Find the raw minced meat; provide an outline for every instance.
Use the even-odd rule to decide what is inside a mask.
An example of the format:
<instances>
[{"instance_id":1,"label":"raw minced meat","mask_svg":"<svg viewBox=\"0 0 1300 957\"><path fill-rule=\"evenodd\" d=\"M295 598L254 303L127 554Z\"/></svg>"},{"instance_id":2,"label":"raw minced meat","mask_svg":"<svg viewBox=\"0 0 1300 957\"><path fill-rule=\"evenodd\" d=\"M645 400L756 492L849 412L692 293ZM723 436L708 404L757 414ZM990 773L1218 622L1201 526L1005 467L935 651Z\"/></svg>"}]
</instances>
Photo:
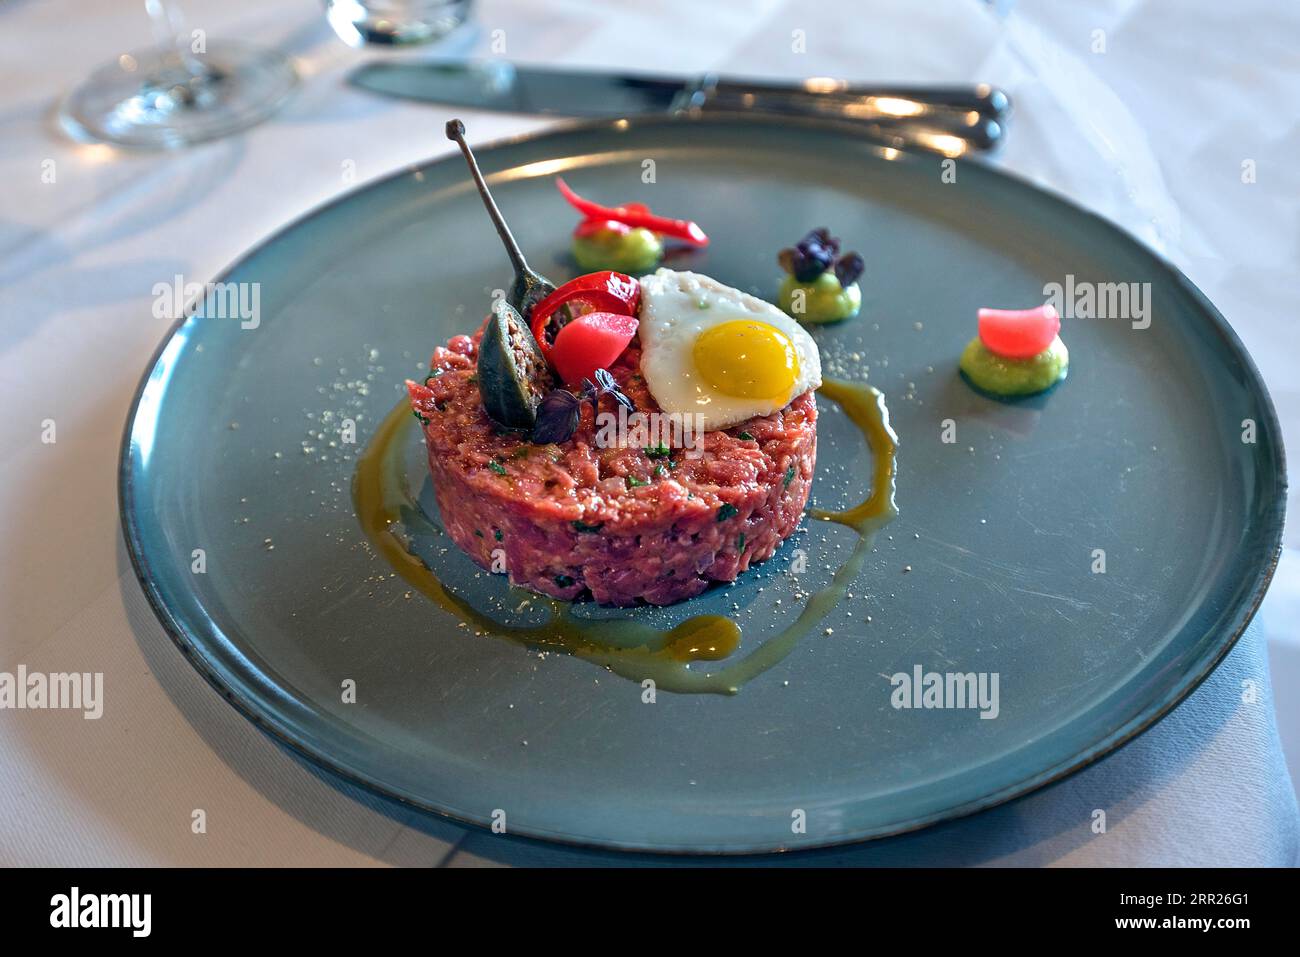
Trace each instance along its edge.
<instances>
[{"instance_id":1,"label":"raw minced meat","mask_svg":"<svg viewBox=\"0 0 1300 957\"><path fill-rule=\"evenodd\" d=\"M713 581L732 581L751 564L768 558L796 528L808 499L815 463L817 410L813 391L806 392L775 413L703 435L702 455L692 459L685 449L599 448L593 404L584 401L577 432L563 444L535 445L523 433L502 429L484 412L475 373L477 337L461 335L435 350L426 383L407 382L412 408L422 422L436 496L447 533L477 564L492 570L495 550L513 583L566 600L588 593L605 605L669 604L697 595ZM642 413L659 410L639 373L639 349L634 341L609 371ZM613 399L603 397L600 411L617 412Z\"/></svg>"}]
</instances>

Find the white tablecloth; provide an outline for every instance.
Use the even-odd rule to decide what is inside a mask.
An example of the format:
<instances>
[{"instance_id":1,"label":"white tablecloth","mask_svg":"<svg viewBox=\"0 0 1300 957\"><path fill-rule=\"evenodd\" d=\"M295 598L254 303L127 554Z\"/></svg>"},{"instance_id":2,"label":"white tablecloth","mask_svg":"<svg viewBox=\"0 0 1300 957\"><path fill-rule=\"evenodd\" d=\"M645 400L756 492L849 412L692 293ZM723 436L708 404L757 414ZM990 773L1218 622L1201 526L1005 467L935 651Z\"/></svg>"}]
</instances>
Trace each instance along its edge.
<instances>
[{"instance_id":1,"label":"white tablecloth","mask_svg":"<svg viewBox=\"0 0 1300 957\"><path fill-rule=\"evenodd\" d=\"M280 46L295 55L304 86L280 116L247 134L177 154L134 155L66 141L49 122L54 100L100 62L149 43L142 5L99 0L0 4L0 424L0 522L0 669L104 671L106 708L97 722L69 712L0 711L0 864L426 864L622 862L626 858L561 849L468 831L365 795L286 753L223 703L170 645L135 584L119 536L114 472L121 427L138 376L169 322L152 317L152 284L177 274L203 281L293 217L346 190L341 164L350 159L361 182L446 150L436 109L371 96L343 85L346 71L380 52L348 50L331 35L315 0L190 2L183 9L211 37L237 37ZM1300 247L1299 7L1255 0L1231 4L1114 0L1097 4L842 2L627 0L623 2L482 0L475 24L429 52L488 54L492 31L503 30L509 58L625 68L930 82L989 80L1010 90L1019 109L1001 163L1108 215L1176 260L1227 314L1262 368L1293 448L1300 447L1300 342L1293 315ZM966 821L861 848L782 858L782 863L1294 864L1300 839L1295 799L1279 745L1264 641L1288 676L1277 705L1292 721L1300 655L1295 629L1300 563L1290 549L1260 619L1216 674L1165 722L1114 757L1055 788ZM538 118L466 113L478 141L544 126ZM193 809L207 812L207 833L192 833ZM1090 828L1096 808L1108 811L1105 835ZM57 442L40 441L45 419L57 423ZM805 31L806 53L791 50L794 29ZM1243 161L1254 160L1256 183L1242 182ZM1243 681L1262 689L1256 701L1242 700Z\"/></svg>"}]
</instances>

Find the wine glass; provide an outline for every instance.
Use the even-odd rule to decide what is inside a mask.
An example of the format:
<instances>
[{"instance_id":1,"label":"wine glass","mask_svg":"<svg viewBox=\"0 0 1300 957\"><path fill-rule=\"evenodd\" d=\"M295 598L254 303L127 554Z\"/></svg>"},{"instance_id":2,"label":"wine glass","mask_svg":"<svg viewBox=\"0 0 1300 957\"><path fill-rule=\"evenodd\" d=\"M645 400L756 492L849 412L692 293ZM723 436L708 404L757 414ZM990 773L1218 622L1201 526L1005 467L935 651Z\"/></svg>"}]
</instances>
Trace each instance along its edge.
<instances>
[{"instance_id":1,"label":"wine glass","mask_svg":"<svg viewBox=\"0 0 1300 957\"><path fill-rule=\"evenodd\" d=\"M471 0L325 0L328 21L338 36L351 46L362 46L367 44L408 45L424 43L439 39L464 22L468 16Z\"/></svg>"},{"instance_id":2,"label":"wine glass","mask_svg":"<svg viewBox=\"0 0 1300 957\"><path fill-rule=\"evenodd\" d=\"M297 76L289 60L279 53L234 41L209 42L201 29L186 33L180 12L170 0L143 0L155 33L156 47L123 55L95 70L87 80L64 98L57 113L61 126L76 138L143 148L173 148L217 138L254 125L273 113L288 97L297 84Z\"/></svg>"}]
</instances>

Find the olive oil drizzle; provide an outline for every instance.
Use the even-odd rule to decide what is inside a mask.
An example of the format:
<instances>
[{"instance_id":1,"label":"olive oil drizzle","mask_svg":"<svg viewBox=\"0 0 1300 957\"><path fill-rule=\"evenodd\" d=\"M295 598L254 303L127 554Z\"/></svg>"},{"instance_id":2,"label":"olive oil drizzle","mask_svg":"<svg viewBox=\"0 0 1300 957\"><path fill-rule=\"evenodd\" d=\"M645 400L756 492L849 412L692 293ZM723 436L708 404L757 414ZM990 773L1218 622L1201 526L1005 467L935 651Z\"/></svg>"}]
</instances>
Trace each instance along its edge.
<instances>
[{"instance_id":1,"label":"olive oil drizzle","mask_svg":"<svg viewBox=\"0 0 1300 957\"><path fill-rule=\"evenodd\" d=\"M838 404L862 433L872 451L874 463L870 495L858 505L842 511L809 510L814 519L839 523L854 529L860 536L851 554L826 586L812 594L795 620L738 661L714 671L691 670L692 662L720 661L731 656L740 645L741 629L730 618L712 614L692 616L667 631L632 620L586 619L575 614L573 603L537 597L549 607L550 619L540 625L506 625L481 612L447 588L409 548L401 529L422 523L431 529L401 468L407 437L416 424L404 400L384 419L357 464L353 485L354 506L364 533L383 559L413 588L482 633L509 639L535 650L554 651L587 660L632 681L653 680L658 689L681 693L735 694L747 682L782 661L802 638L834 608L860 573L877 531L898 515L894 501L896 439L881 392L864 384L827 379L818 391Z\"/></svg>"}]
</instances>

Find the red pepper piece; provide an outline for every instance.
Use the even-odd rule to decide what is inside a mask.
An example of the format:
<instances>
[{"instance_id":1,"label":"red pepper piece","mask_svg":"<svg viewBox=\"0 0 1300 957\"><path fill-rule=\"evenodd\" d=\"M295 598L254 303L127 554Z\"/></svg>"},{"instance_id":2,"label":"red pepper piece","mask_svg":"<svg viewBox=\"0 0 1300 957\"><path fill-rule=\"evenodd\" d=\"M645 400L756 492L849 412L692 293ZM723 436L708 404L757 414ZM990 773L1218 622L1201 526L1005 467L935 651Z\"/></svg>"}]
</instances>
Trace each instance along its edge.
<instances>
[{"instance_id":1,"label":"red pepper piece","mask_svg":"<svg viewBox=\"0 0 1300 957\"><path fill-rule=\"evenodd\" d=\"M640 305L641 290L639 282L624 274L610 271L600 271L575 278L564 284L534 306L530 319L531 329L544 355L549 359L551 346L547 332L552 318L557 310L566 305L581 303L589 307L587 311L595 311L635 316Z\"/></svg>"},{"instance_id":2,"label":"red pepper piece","mask_svg":"<svg viewBox=\"0 0 1300 957\"><path fill-rule=\"evenodd\" d=\"M605 230L621 235L631 232L632 228L624 223L613 220L603 220L602 219L583 219L574 230L573 235L579 238L585 238Z\"/></svg>"},{"instance_id":3,"label":"red pepper piece","mask_svg":"<svg viewBox=\"0 0 1300 957\"><path fill-rule=\"evenodd\" d=\"M607 207L585 199L571 190L561 177L556 177L557 186L566 200L588 220L616 221L633 228L645 228L657 233L677 239L699 247L707 246L709 241L702 229L693 221L672 219L651 214L646 206L636 203L615 207Z\"/></svg>"},{"instance_id":4,"label":"red pepper piece","mask_svg":"<svg viewBox=\"0 0 1300 957\"><path fill-rule=\"evenodd\" d=\"M591 312L579 316L559 330L550 352L550 359L560 377L566 385L577 387L584 379L595 380L595 369L608 368L621 355L637 331L638 320L630 315L605 312Z\"/></svg>"},{"instance_id":5,"label":"red pepper piece","mask_svg":"<svg viewBox=\"0 0 1300 957\"><path fill-rule=\"evenodd\" d=\"M1049 303L1029 310L1011 310L984 308L978 309L978 334L985 347L996 355L1011 359L1028 359L1046 350L1060 331L1060 319L1054 307Z\"/></svg>"}]
</instances>

